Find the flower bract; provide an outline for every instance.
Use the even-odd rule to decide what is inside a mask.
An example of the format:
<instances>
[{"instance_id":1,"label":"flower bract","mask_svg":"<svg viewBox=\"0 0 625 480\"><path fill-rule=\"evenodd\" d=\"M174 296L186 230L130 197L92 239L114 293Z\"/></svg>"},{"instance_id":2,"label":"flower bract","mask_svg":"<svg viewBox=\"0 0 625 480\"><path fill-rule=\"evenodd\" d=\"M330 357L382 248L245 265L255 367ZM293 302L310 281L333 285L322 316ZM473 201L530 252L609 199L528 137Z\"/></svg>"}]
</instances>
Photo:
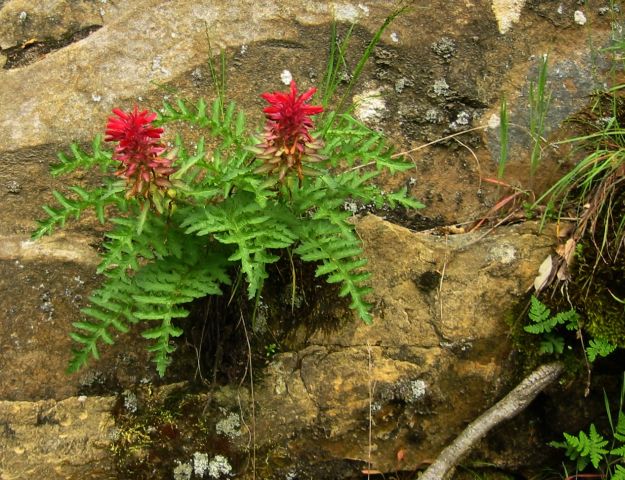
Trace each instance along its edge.
<instances>
[{"instance_id":1,"label":"flower bract","mask_svg":"<svg viewBox=\"0 0 625 480\"><path fill-rule=\"evenodd\" d=\"M113 109L114 116L109 117L106 127L106 141L118 142L113 155L114 159L121 163L115 174L126 179L129 187L126 195L128 198L139 195L148 198L153 189L165 189L170 186L169 177L175 170L172 166L172 159L161 156L165 149L159 141L164 129L151 125L157 115L147 110L139 111L136 105L133 111L127 112L117 108Z\"/></svg>"},{"instance_id":2,"label":"flower bract","mask_svg":"<svg viewBox=\"0 0 625 480\"><path fill-rule=\"evenodd\" d=\"M302 161L313 162L318 162L324 159L318 152L323 146L321 140L314 138L310 133L313 128L313 123L310 117L323 111L322 106L314 106L307 103L316 91L314 87L299 95L295 82L291 80L289 92L264 93L260 96L270 104L263 110L267 119L261 143L257 144L254 149L259 159L263 160L263 165L256 169L258 173L278 171L280 181L283 181L287 174L292 171L296 172L301 183L305 173L314 175L315 171L304 166Z\"/></svg>"}]
</instances>

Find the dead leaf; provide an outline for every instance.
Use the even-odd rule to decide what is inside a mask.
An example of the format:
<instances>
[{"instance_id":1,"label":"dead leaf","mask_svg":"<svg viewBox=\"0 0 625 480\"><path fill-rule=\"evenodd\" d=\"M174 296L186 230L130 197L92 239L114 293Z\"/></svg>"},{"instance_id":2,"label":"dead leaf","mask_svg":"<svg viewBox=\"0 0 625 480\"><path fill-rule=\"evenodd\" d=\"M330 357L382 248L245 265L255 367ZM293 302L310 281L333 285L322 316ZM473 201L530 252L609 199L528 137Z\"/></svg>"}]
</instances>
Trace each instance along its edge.
<instances>
[{"instance_id":1,"label":"dead leaf","mask_svg":"<svg viewBox=\"0 0 625 480\"><path fill-rule=\"evenodd\" d=\"M382 471L371 469L365 469L361 470L361 473L365 475L382 475L383 473Z\"/></svg>"},{"instance_id":2,"label":"dead leaf","mask_svg":"<svg viewBox=\"0 0 625 480\"><path fill-rule=\"evenodd\" d=\"M539 292L548 285L553 273L553 261L551 255L548 255L546 259L542 263L539 268L538 274L534 281L534 288L537 293Z\"/></svg>"},{"instance_id":3,"label":"dead leaf","mask_svg":"<svg viewBox=\"0 0 625 480\"><path fill-rule=\"evenodd\" d=\"M561 241L571 236L575 229L575 224L571 222L562 222L557 224L556 230L556 234L557 238Z\"/></svg>"},{"instance_id":4,"label":"dead leaf","mask_svg":"<svg viewBox=\"0 0 625 480\"><path fill-rule=\"evenodd\" d=\"M397 451L396 456L398 462L402 462L405 458L406 452L406 450L402 448Z\"/></svg>"},{"instance_id":5,"label":"dead leaf","mask_svg":"<svg viewBox=\"0 0 625 480\"><path fill-rule=\"evenodd\" d=\"M565 260L568 266L571 266L573 262L577 242L573 238L569 238L565 244L564 253L563 257Z\"/></svg>"}]
</instances>

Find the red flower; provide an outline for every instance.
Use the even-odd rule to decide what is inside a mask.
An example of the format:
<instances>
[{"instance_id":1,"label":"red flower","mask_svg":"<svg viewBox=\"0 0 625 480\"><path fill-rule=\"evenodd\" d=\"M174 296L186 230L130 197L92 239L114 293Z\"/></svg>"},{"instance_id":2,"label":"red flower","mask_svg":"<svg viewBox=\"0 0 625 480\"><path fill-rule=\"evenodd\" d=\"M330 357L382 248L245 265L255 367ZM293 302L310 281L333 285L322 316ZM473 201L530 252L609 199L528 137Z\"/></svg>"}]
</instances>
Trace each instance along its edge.
<instances>
[{"instance_id":1,"label":"red flower","mask_svg":"<svg viewBox=\"0 0 625 480\"><path fill-rule=\"evenodd\" d=\"M115 174L127 179L127 183L132 186L126 194L128 198L138 194L148 198L151 185L164 189L170 186L169 177L175 170L172 166L172 160L160 156L166 150L159 140L164 130L150 125L157 115L146 110L139 112L136 106L132 112L125 112L117 108L113 109L114 116L109 117L106 128L106 141L114 141L119 142L112 157L122 163Z\"/></svg>"},{"instance_id":2,"label":"red flower","mask_svg":"<svg viewBox=\"0 0 625 480\"><path fill-rule=\"evenodd\" d=\"M313 123L310 116L321 113L324 109L320 106L307 105L307 101L315 94L317 88L312 88L298 96L295 82L291 80L289 92L262 93L261 97L271 104L263 110L267 119L263 136L264 142L258 144L254 150L265 163L256 172L272 172L277 169L281 182L290 170L296 170L300 183L303 179L304 173L315 173L302 165L302 160L317 162L324 159L316 152L324 146L321 141L313 138L310 133Z\"/></svg>"}]
</instances>

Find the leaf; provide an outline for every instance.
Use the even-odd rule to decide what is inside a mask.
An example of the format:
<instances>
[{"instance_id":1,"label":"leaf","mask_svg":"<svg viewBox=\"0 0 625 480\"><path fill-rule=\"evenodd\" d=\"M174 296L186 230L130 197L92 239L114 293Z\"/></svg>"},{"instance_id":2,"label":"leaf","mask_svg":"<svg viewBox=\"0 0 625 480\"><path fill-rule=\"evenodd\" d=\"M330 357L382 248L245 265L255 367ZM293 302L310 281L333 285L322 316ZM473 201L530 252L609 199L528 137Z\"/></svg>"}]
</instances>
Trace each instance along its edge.
<instances>
[{"instance_id":1,"label":"leaf","mask_svg":"<svg viewBox=\"0 0 625 480\"><path fill-rule=\"evenodd\" d=\"M537 294L548 285L553 277L554 272L552 255L548 255L545 259L541 264L539 268L538 274L534 281L534 288Z\"/></svg>"},{"instance_id":2,"label":"leaf","mask_svg":"<svg viewBox=\"0 0 625 480\"><path fill-rule=\"evenodd\" d=\"M595 469L599 468L603 456L610 452L604 448L609 442L604 439L602 435L598 433L594 424L590 424L588 435L583 431L579 432L578 437L567 433L563 434L566 440L567 454L571 460L577 460L578 468L583 471L589 460Z\"/></svg>"},{"instance_id":3,"label":"leaf","mask_svg":"<svg viewBox=\"0 0 625 480\"><path fill-rule=\"evenodd\" d=\"M597 357L605 357L612 353L617 347L606 340L602 338L592 338L589 342L586 352L588 356L588 360L591 362L595 361Z\"/></svg>"},{"instance_id":4,"label":"leaf","mask_svg":"<svg viewBox=\"0 0 625 480\"><path fill-rule=\"evenodd\" d=\"M625 469L624 467L620 465L616 465L613 473L611 477L611 480L625 480Z\"/></svg>"}]
</instances>

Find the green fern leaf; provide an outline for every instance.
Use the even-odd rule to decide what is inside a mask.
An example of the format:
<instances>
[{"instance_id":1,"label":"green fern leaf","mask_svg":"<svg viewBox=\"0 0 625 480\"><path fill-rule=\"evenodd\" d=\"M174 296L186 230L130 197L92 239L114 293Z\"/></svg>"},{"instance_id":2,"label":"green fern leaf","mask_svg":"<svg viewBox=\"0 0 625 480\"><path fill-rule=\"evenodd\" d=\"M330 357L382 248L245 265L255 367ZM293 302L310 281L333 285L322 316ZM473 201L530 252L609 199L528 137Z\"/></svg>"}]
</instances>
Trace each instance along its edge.
<instances>
[{"instance_id":1,"label":"green fern leaf","mask_svg":"<svg viewBox=\"0 0 625 480\"><path fill-rule=\"evenodd\" d=\"M68 197L57 191L52 192L53 196L60 206L59 208L53 208L45 205L43 209L49 217L46 220L38 221L39 226L32 235L32 239L38 239L45 235L51 234L56 228L65 226L66 222L70 219L78 220L84 212L89 209L94 209L100 222L104 223L104 210L107 205L114 205L121 208L125 201L122 193L124 189L122 185L118 182L110 182L105 188L97 188L91 191L87 191L79 187L73 187L70 189L80 197L76 199Z\"/></svg>"},{"instance_id":2,"label":"green fern leaf","mask_svg":"<svg viewBox=\"0 0 625 480\"><path fill-rule=\"evenodd\" d=\"M608 440L605 440L602 435L598 433L594 424L591 424L589 431L589 447L588 449L591 462L594 468L598 468L599 464L602 460L603 456L609 453L604 447L609 444Z\"/></svg>"},{"instance_id":3,"label":"green fern leaf","mask_svg":"<svg viewBox=\"0 0 625 480\"><path fill-rule=\"evenodd\" d=\"M566 433L564 435L568 449L567 454L571 460L577 460L579 469L583 470L589 461L596 470L604 456L610 452L603 447L608 445L608 441L604 439L602 435L598 433L594 424L591 424L589 428L589 435L582 431L576 436Z\"/></svg>"},{"instance_id":4,"label":"green fern leaf","mask_svg":"<svg viewBox=\"0 0 625 480\"><path fill-rule=\"evenodd\" d=\"M363 299L371 290L363 285L368 277L368 273L360 271L367 261L362 258L362 249L356 236L348 229L344 230L345 225L335 225L325 220L317 220L311 224L311 228L307 233L301 232L301 243L295 250L296 254L305 261L312 262L321 262L316 271L316 276L327 276L326 281L330 283L341 283L340 296L350 296L351 300L350 308L354 309L365 323L371 323L372 319L370 311L371 305Z\"/></svg>"},{"instance_id":5,"label":"green fern leaf","mask_svg":"<svg viewBox=\"0 0 625 480\"><path fill-rule=\"evenodd\" d=\"M386 199L391 207L394 208L398 204L406 208L414 209L418 209L425 208L425 205L418 201L410 197L407 193L407 187L404 186L403 188L396 192L392 193L386 195Z\"/></svg>"},{"instance_id":6,"label":"green fern leaf","mask_svg":"<svg viewBox=\"0 0 625 480\"><path fill-rule=\"evenodd\" d=\"M623 411L619 411L618 419L615 432L614 433L614 438L621 442L625 443L625 415Z\"/></svg>"},{"instance_id":7,"label":"green fern leaf","mask_svg":"<svg viewBox=\"0 0 625 480\"><path fill-rule=\"evenodd\" d=\"M612 449L611 449L609 453L612 455L615 455L621 457L625 457L625 445L620 445L622 446Z\"/></svg>"},{"instance_id":8,"label":"green fern leaf","mask_svg":"<svg viewBox=\"0 0 625 480\"><path fill-rule=\"evenodd\" d=\"M617 346L612 344L606 340L602 338L592 338L589 342L586 352L590 362L594 362L597 357L605 357L609 355L616 350Z\"/></svg>"},{"instance_id":9,"label":"green fern leaf","mask_svg":"<svg viewBox=\"0 0 625 480\"><path fill-rule=\"evenodd\" d=\"M564 339L555 335L551 334L546 334L540 343L539 352L545 354L562 354L564 350Z\"/></svg>"},{"instance_id":10,"label":"green fern leaf","mask_svg":"<svg viewBox=\"0 0 625 480\"><path fill-rule=\"evenodd\" d=\"M541 323L545 322L549 319L551 314L550 309L546 307L543 303L539 301L537 297L533 296L531 298L531 304L529 313L529 317L533 322L537 323Z\"/></svg>"},{"instance_id":11,"label":"green fern leaf","mask_svg":"<svg viewBox=\"0 0 625 480\"><path fill-rule=\"evenodd\" d=\"M54 177L67 174L79 169L87 170L99 166L102 172L106 172L111 171L115 162L112 159L112 152L106 151L101 149L103 136L99 133L94 139L92 143L92 153L88 154L75 143L70 146L72 156L65 155L64 153L58 153L57 155L59 162L51 166L51 173Z\"/></svg>"},{"instance_id":12,"label":"green fern leaf","mask_svg":"<svg viewBox=\"0 0 625 480\"><path fill-rule=\"evenodd\" d=\"M611 480L625 480L625 468L621 465L616 465L613 473L611 477Z\"/></svg>"}]
</instances>

